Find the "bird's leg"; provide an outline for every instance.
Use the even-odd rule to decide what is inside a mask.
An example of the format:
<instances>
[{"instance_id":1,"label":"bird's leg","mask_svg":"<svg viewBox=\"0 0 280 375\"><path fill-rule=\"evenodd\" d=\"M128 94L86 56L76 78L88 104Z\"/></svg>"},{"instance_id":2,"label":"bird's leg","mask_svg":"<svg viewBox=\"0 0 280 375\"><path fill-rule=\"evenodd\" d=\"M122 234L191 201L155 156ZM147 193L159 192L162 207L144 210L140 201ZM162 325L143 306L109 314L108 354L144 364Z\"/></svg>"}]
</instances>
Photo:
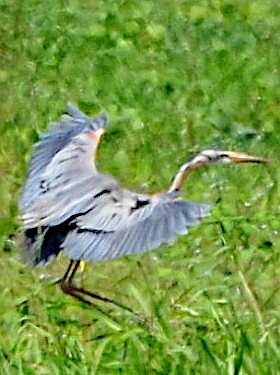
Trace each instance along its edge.
<instances>
[{"instance_id":1,"label":"bird's leg","mask_svg":"<svg viewBox=\"0 0 280 375\"><path fill-rule=\"evenodd\" d=\"M73 283L73 279L76 272L79 266L80 261L71 260L66 272L60 284L61 288L64 293L69 294L77 299L86 303L90 305L95 305L85 297L90 297L97 300L111 303L127 311L136 315L131 309L106 297L102 297L96 294L81 288L76 287Z\"/></svg>"},{"instance_id":2,"label":"bird's leg","mask_svg":"<svg viewBox=\"0 0 280 375\"><path fill-rule=\"evenodd\" d=\"M61 280L61 281L66 280L71 269L74 262L75 261L71 260L70 261L69 265L65 274Z\"/></svg>"},{"instance_id":3,"label":"bird's leg","mask_svg":"<svg viewBox=\"0 0 280 375\"><path fill-rule=\"evenodd\" d=\"M71 260L68 268L69 270L69 271L67 270L65 275L64 278L66 275L66 279L69 284L72 285L72 281L77 270L79 266L80 262L81 261L75 261ZM71 270L70 276L69 274L69 278L68 275ZM75 265L72 267L73 263ZM72 268L72 271L71 269Z\"/></svg>"},{"instance_id":4,"label":"bird's leg","mask_svg":"<svg viewBox=\"0 0 280 375\"><path fill-rule=\"evenodd\" d=\"M78 292L80 288L76 288L73 284L73 279L76 272L79 266L80 261L78 261L70 260L70 262L66 272L62 279L60 283L61 288L64 293L69 294L74 297L88 304L92 304L90 302L80 296Z\"/></svg>"},{"instance_id":5,"label":"bird's leg","mask_svg":"<svg viewBox=\"0 0 280 375\"><path fill-rule=\"evenodd\" d=\"M66 272L62 279L62 281L67 281L69 284L73 278L76 271L79 265L80 261L78 261L70 260L70 262ZM70 277L69 275L70 273Z\"/></svg>"}]
</instances>

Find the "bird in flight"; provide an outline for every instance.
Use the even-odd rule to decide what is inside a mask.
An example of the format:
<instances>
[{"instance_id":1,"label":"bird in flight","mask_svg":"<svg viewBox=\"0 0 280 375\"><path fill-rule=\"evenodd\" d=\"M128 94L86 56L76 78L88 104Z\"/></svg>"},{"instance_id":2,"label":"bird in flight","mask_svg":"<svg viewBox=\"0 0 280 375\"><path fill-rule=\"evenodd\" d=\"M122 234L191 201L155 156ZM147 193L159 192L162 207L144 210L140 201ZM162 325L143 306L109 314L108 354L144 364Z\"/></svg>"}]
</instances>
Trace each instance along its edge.
<instances>
[{"instance_id":1,"label":"bird in flight","mask_svg":"<svg viewBox=\"0 0 280 375\"><path fill-rule=\"evenodd\" d=\"M19 204L20 212L23 223L26 253L29 262L34 265L49 263L63 249L70 259L70 264L61 282L62 291L88 303L88 296L105 301L115 302L78 287L73 282L74 275L81 261L95 261L111 259L131 254L143 253L156 248L163 244L172 244L178 235L186 235L190 227L197 224L209 214L210 206L206 204L188 202L180 197L181 186L190 172L205 165L218 164L266 163L265 159L231 151L205 150L181 166L166 192L151 195L135 193L124 188L110 175L102 174L96 169L95 160L96 153L101 137L108 125L108 119L106 114L91 118L87 116L70 103L66 109L66 114L61 117L58 122L50 124L48 132L42 135L39 141L34 147L29 167L27 180L23 188Z\"/></svg>"}]
</instances>

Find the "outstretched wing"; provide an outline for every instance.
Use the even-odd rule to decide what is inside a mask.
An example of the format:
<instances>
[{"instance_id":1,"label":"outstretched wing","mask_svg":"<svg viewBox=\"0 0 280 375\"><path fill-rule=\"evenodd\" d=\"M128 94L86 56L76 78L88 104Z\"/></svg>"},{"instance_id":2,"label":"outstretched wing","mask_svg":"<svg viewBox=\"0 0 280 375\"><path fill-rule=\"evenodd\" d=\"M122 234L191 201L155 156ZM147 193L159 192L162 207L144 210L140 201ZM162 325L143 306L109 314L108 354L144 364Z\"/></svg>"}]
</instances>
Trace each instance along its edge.
<instances>
[{"instance_id":1,"label":"outstretched wing","mask_svg":"<svg viewBox=\"0 0 280 375\"><path fill-rule=\"evenodd\" d=\"M43 135L35 146L28 171L28 179L23 189L21 198L19 204L21 211L25 210L38 198L38 194L42 180L42 176L54 157L70 143L76 137L80 134L87 132L92 132L102 128L106 128L108 124L108 119L106 115L90 118L81 112L72 104L68 104L66 108L66 114L62 116L58 122L50 124L48 133Z\"/></svg>"},{"instance_id":2,"label":"outstretched wing","mask_svg":"<svg viewBox=\"0 0 280 375\"><path fill-rule=\"evenodd\" d=\"M96 200L95 207L91 210L75 219L76 228L68 234L62 246L71 259L95 260L110 259L126 255L145 252L158 247L162 244L168 244L174 242L177 235L182 235L187 233L190 227L199 223L209 212L211 206L204 204L198 204L184 201L177 198L172 194L165 194L158 198L146 196L141 196L126 190L121 190L118 192L108 192Z\"/></svg>"},{"instance_id":3,"label":"outstretched wing","mask_svg":"<svg viewBox=\"0 0 280 375\"><path fill-rule=\"evenodd\" d=\"M95 206L95 198L102 196L102 191L112 190L119 184L111 177L97 173L93 159L94 154L98 144L94 138L94 132L84 132L74 137L69 144L56 154L44 170L38 177L37 188L28 206L22 208L22 217L25 229L37 227L54 226L59 225L75 215L80 215L90 210Z\"/></svg>"}]
</instances>

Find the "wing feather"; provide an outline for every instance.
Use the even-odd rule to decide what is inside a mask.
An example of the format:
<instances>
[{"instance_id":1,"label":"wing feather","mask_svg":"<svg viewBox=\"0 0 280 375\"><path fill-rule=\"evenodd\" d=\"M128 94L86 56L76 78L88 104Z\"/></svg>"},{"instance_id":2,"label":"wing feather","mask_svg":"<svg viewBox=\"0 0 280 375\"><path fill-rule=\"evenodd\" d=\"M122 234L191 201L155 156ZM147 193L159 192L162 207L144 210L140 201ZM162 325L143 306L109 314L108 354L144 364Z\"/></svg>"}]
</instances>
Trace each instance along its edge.
<instances>
[{"instance_id":1,"label":"wing feather","mask_svg":"<svg viewBox=\"0 0 280 375\"><path fill-rule=\"evenodd\" d=\"M83 220L77 220L77 228L69 233L64 241L63 246L70 257L74 259L94 260L109 259L129 254L146 252L163 244L169 244L175 241L177 235L186 234L191 226L199 223L209 212L211 206L204 204L200 204L188 202L171 197L166 194L165 198L155 200L151 199L150 203L134 212L128 214L127 221L127 225L122 219L121 226L118 222L114 229L110 224L108 232L99 220L97 221L98 229L95 227L93 219L95 210L82 217ZM91 220L87 223L85 222L86 218ZM83 228L78 227L81 224ZM141 209L143 212L139 213Z\"/></svg>"},{"instance_id":2,"label":"wing feather","mask_svg":"<svg viewBox=\"0 0 280 375\"><path fill-rule=\"evenodd\" d=\"M108 119L106 115L102 115L92 118L88 117L77 109L74 105L68 104L66 111L67 114L62 116L58 122L50 124L48 132L42 136L39 141L34 147L33 152L28 171L28 179L23 189L19 205L22 212L36 200L41 188L42 175L50 164L55 156L68 145L76 137L80 134L87 132L94 131L100 128L104 128L108 126ZM70 162L76 155L65 155L64 158ZM62 157L60 161L62 164Z\"/></svg>"},{"instance_id":3,"label":"wing feather","mask_svg":"<svg viewBox=\"0 0 280 375\"><path fill-rule=\"evenodd\" d=\"M92 138L89 133L82 133L75 137L71 142L55 155L39 177L36 192L31 197L26 200L24 194L21 208L24 227L29 228L40 226L55 226L69 219L71 216L91 211L95 208L96 196L100 202L102 202L104 193L117 189L119 185L112 177L97 173L93 160L93 155L96 146ZM78 159L72 160L72 156L77 156ZM32 189L27 193L32 195Z\"/></svg>"}]
</instances>

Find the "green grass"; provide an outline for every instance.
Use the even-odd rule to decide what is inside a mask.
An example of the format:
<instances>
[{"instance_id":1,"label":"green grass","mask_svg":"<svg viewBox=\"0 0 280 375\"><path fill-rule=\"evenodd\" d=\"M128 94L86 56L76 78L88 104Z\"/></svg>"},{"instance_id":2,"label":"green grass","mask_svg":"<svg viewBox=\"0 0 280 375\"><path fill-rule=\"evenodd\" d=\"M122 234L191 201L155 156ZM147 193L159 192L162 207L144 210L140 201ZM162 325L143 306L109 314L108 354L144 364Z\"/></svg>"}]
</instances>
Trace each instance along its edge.
<instances>
[{"instance_id":1,"label":"green grass","mask_svg":"<svg viewBox=\"0 0 280 375\"><path fill-rule=\"evenodd\" d=\"M0 374L245 374L280 374L279 200L280 88L280 6L278 0L147 1L76 1L0 0L0 252L0 302ZM90 115L104 111L110 115L111 126L102 143L99 154L99 168L116 176L126 187L145 192L165 190L179 165L196 152L209 147L235 149L272 159L271 166L216 167L198 172L190 177L182 195L188 199L216 204L212 216L173 246L144 255L87 265L85 273L78 275L79 282L95 292L125 304L138 314L138 318L112 305L99 303L100 310L91 308L64 295L55 283L67 268L67 258L62 255L48 268L31 269L20 261L20 223L17 217L17 200L24 180L32 145L50 122L59 117L69 99Z\"/></svg>"}]
</instances>

